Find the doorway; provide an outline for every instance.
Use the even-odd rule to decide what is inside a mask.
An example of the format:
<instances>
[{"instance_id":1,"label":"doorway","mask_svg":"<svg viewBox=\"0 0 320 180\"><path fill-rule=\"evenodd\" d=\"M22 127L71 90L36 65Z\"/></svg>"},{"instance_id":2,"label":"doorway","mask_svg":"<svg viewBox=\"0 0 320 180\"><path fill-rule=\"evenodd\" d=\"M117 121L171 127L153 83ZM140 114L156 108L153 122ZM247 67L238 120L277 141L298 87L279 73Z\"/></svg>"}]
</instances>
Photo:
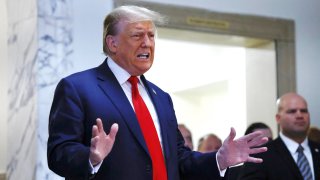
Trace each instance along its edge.
<instances>
[{"instance_id":1,"label":"doorway","mask_svg":"<svg viewBox=\"0 0 320 180\"><path fill-rule=\"evenodd\" d=\"M209 133L213 133L224 139L228 135L230 127L235 127L239 135L243 134L248 124L258 121L264 122L270 126L276 128L276 124L274 120L276 93L275 49L274 42L269 40L263 39L248 38L226 35L222 35L184 30L177 30L165 28L159 28L156 47L155 61L151 71L146 72L147 78L158 85L170 94L173 100L174 105L178 122L184 124L192 130L194 140L196 140ZM197 141L193 143L197 146Z\"/></svg>"}]
</instances>

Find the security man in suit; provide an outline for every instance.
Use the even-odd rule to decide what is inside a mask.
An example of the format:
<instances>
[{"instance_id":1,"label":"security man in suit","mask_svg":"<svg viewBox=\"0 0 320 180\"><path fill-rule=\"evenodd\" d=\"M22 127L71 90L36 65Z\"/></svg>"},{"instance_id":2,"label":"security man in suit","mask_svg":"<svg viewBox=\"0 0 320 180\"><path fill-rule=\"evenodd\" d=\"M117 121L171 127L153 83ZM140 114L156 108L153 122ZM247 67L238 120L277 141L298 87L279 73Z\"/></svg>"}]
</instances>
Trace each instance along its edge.
<instances>
[{"instance_id":1,"label":"security man in suit","mask_svg":"<svg viewBox=\"0 0 320 180\"><path fill-rule=\"evenodd\" d=\"M307 138L307 133L310 126L310 116L306 100L301 96L295 93L286 93L277 100L277 109L276 120L280 128L280 132L279 137L267 144L268 151L255 156L263 159L263 163L259 164L245 163L241 170L240 179L249 180L253 179L266 180L320 180L320 145L312 141Z\"/></svg>"}]
</instances>

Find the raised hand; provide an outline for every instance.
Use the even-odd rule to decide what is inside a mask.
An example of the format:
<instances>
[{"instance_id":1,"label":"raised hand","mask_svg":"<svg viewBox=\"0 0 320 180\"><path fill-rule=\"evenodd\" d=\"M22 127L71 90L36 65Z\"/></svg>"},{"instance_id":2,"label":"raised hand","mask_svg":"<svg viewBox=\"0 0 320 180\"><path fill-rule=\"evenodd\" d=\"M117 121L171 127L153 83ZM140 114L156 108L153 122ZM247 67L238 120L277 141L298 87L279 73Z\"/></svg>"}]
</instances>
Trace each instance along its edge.
<instances>
[{"instance_id":1,"label":"raised hand","mask_svg":"<svg viewBox=\"0 0 320 180\"><path fill-rule=\"evenodd\" d=\"M217 160L221 171L222 170L223 170L230 166L236 165L245 162L261 163L263 160L259 158L255 158L250 156L250 154L254 154L263 152L267 151L267 147L257 147L263 144L265 144L268 140L268 138L263 136L261 132L257 131L241 137L235 140L234 139L236 135L234 128L231 128L230 134L229 135L224 141L221 148L218 150L217 155Z\"/></svg>"},{"instance_id":2,"label":"raised hand","mask_svg":"<svg viewBox=\"0 0 320 180\"><path fill-rule=\"evenodd\" d=\"M115 138L118 131L118 124L116 124L116 123L111 126L110 133L107 135L104 130L102 120L98 117L96 121L97 124L92 127L92 134L90 150L90 156L89 158L92 165L94 166L100 163L110 152L114 144Z\"/></svg>"}]
</instances>

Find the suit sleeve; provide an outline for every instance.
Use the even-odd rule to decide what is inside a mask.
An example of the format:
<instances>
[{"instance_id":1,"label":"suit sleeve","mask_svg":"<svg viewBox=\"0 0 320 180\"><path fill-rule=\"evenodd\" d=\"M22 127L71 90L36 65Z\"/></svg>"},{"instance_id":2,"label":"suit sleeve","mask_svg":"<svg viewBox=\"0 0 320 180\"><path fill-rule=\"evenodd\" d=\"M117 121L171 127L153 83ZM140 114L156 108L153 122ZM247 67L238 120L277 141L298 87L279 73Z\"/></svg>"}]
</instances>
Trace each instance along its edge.
<instances>
[{"instance_id":1,"label":"suit sleeve","mask_svg":"<svg viewBox=\"0 0 320 180\"><path fill-rule=\"evenodd\" d=\"M48 165L50 169L59 175L67 178L76 179L88 179L89 173L89 144L85 145L85 136L84 123L85 116L77 88L75 88L73 84L64 79L58 83L55 93L49 117L49 134L47 151Z\"/></svg>"},{"instance_id":2,"label":"suit sleeve","mask_svg":"<svg viewBox=\"0 0 320 180\"><path fill-rule=\"evenodd\" d=\"M186 180L212 180L221 179L216 160L216 154L215 152L209 153L202 153L194 151L191 151L188 147L184 147L184 143L183 138L179 130L178 131L178 139L182 139L180 141L178 153L179 163L181 175L181 179Z\"/></svg>"}]
</instances>

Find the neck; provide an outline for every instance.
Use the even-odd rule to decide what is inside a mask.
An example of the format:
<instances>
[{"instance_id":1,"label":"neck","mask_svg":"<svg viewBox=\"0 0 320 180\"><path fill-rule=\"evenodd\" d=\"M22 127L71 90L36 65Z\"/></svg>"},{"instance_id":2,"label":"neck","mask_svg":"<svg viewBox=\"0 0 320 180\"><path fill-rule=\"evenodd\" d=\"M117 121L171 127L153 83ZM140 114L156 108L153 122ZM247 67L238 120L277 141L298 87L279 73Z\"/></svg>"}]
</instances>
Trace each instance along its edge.
<instances>
[{"instance_id":1,"label":"neck","mask_svg":"<svg viewBox=\"0 0 320 180\"><path fill-rule=\"evenodd\" d=\"M301 133L293 132L295 133L282 132L285 136L291 139L299 144L300 144L305 140L307 136L306 133Z\"/></svg>"}]
</instances>

